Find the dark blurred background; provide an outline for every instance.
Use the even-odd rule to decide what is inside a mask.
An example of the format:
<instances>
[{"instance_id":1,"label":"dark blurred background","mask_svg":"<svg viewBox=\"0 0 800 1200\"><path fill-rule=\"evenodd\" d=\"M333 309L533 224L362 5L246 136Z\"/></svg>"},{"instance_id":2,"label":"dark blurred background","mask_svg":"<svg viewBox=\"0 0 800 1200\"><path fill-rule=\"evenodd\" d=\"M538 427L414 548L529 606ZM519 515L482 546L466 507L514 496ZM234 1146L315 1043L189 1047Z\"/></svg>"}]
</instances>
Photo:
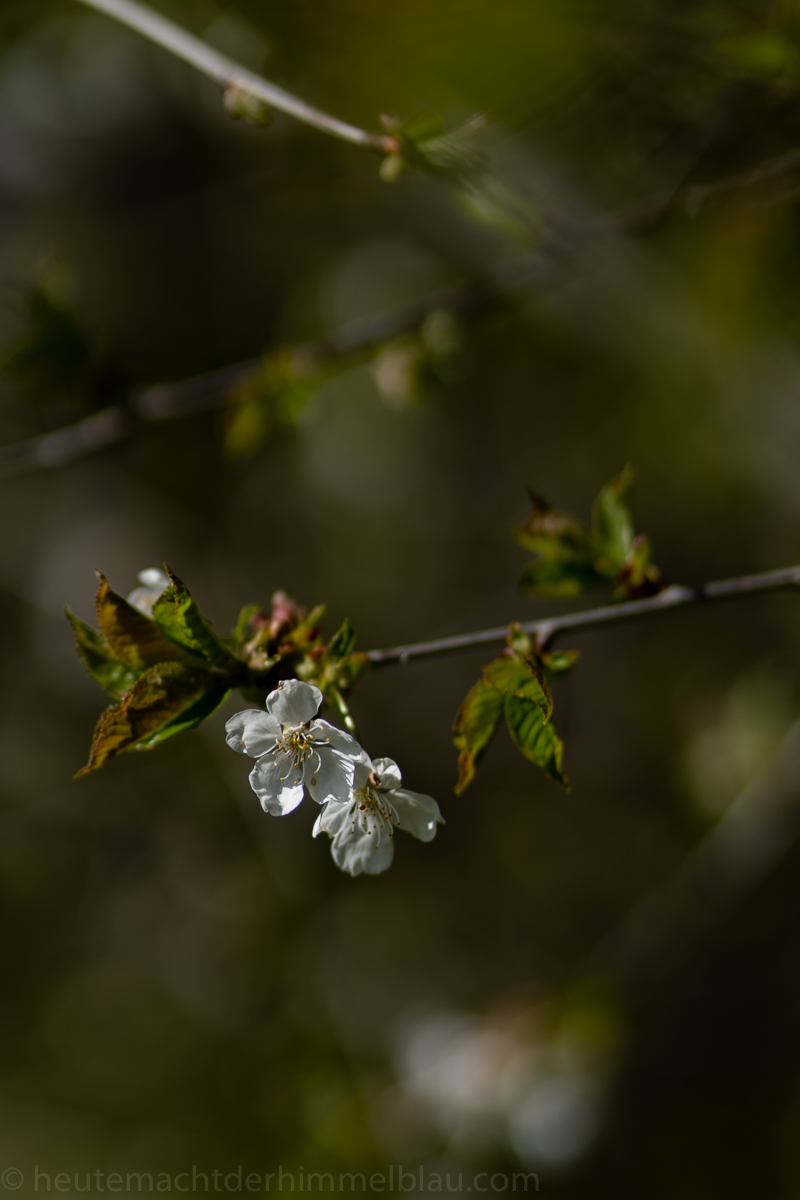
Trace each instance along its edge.
<instances>
[{"instance_id":1,"label":"dark blurred background","mask_svg":"<svg viewBox=\"0 0 800 1200\"><path fill-rule=\"evenodd\" d=\"M311 804L284 821L265 817L221 731L235 701L203 728L74 783L104 698L77 660L63 605L91 620L96 566L125 594L141 569L168 561L224 634L241 608L283 587L304 604L327 602L330 632L348 615L368 649L564 610L514 592L525 558L509 531L526 514L526 485L585 518L596 490L630 461L637 469L636 515L669 579L687 584L800 560L800 230L794 198L800 142L800 11L794 3L400 0L172 3L162 9L227 53L341 117L375 129L379 114L437 113L450 124L485 113L492 168L528 205L527 229L509 230L445 182L419 173L383 184L375 157L279 118L265 131L229 120L214 84L78 3L4 0L0 9L0 336L10 355L28 333L31 289L44 287L70 310L119 383L181 378L329 331L493 267L538 244L556 210L574 244L590 219L655 203L655 217L587 239L546 282L486 306L455 330L445 370L424 388L405 381L406 344L331 372L296 422L238 458L225 449L231 406L145 428L97 456L0 482L0 1060L0 1168L19 1168L32 1195L34 1172L230 1170L384 1170L389 1162L457 1173L537 1171L542 1194L562 1198L800 1196L800 853L789 822L777 853L718 905L713 877L678 929L645 918L639 940L618 938L642 898L680 878L686 857L740 806L800 805L800 754L776 783L769 771L798 713L799 602L779 593L574 637L582 661L555 696L574 790L565 795L499 737L468 794L455 800L451 719L487 656L479 652L373 673L352 700L363 744L400 761L409 787L437 796L448 822L429 846L401 836L388 874L353 880L335 870L325 840L311 840ZM7 373L0 394L0 445L59 427L108 402L103 389L36 385Z\"/></svg>"}]
</instances>

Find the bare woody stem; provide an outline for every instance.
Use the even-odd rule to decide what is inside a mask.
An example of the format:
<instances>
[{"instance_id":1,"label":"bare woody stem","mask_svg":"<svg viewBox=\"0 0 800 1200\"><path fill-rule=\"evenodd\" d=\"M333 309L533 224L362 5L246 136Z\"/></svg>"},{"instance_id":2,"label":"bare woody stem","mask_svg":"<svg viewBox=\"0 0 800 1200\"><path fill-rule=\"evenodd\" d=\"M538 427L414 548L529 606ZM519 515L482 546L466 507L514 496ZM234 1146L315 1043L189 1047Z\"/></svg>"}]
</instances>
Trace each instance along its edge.
<instances>
[{"instance_id":1,"label":"bare woody stem","mask_svg":"<svg viewBox=\"0 0 800 1200\"><path fill-rule=\"evenodd\" d=\"M520 623L523 631L534 637L539 648L544 649L563 633L619 622L679 607L762 592L788 588L800 588L800 565L691 587L673 585L653 597L616 604L550 618ZM509 633L509 625L488 630L383 650L368 651L368 657L375 666L402 664L414 659L452 653L506 640Z\"/></svg>"},{"instance_id":2,"label":"bare woody stem","mask_svg":"<svg viewBox=\"0 0 800 1200\"><path fill-rule=\"evenodd\" d=\"M137 0L78 0L124 24L193 66L225 88L236 87L258 98L269 106L321 131L344 141L373 150L387 149L387 138L351 125L309 104L234 61Z\"/></svg>"}]
</instances>

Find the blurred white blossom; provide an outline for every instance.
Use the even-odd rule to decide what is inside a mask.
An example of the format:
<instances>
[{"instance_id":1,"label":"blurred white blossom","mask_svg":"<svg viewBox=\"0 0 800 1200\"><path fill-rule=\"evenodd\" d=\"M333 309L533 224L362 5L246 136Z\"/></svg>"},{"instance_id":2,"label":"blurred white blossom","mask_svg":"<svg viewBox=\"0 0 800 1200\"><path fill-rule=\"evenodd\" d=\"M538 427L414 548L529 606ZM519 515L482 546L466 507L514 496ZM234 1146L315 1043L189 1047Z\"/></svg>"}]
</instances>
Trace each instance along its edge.
<instances>
[{"instance_id":1,"label":"blurred white blossom","mask_svg":"<svg viewBox=\"0 0 800 1200\"><path fill-rule=\"evenodd\" d=\"M134 589L127 597L128 603L148 617L152 616L152 612L154 604L171 582L165 572L159 568L149 568L139 572L138 577L141 586Z\"/></svg>"}]
</instances>

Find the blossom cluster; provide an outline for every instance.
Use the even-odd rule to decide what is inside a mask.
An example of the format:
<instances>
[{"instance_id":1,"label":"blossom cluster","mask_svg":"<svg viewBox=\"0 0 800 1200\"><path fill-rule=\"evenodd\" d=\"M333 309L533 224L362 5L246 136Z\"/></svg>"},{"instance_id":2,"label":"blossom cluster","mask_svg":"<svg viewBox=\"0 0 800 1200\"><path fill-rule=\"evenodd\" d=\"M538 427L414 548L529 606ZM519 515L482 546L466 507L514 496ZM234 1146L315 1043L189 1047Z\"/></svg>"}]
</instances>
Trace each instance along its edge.
<instances>
[{"instance_id":1,"label":"blossom cluster","mask_svg":"<svg viewBox=\"0 0 800 1200\"><path fill-rule=\"evenodd\" d=\"M329 834L333 859L339 868L353 875L381 873L390 866L394 853L394 829L404 829L423 842L431 841L443 819L435 799L404 789L398 764L387 758L371 759L351 735L316 716L324 698L319 687L292 678L281 683L267 698L266 709L248 709L233 715L226 724L226 739L230 747L257 760L249 780L266 813L282 817L297 808L305 794L322 807L313 829L314 836Z\"/></svg>"}]
</instances>

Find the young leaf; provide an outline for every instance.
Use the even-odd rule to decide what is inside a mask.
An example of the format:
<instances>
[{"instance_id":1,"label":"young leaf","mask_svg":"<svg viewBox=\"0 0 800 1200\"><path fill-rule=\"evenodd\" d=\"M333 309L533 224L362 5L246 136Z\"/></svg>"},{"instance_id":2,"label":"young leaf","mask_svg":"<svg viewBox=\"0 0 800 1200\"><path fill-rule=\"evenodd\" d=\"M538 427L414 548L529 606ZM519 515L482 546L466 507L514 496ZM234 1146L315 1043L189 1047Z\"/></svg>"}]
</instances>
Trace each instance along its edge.
<instances>
[{"instance_id":1,"label":"young leaf","mask_svg":"<svg viewBox=\"0 0 800 1200\"><path fill-rule=\"evenodd\" d=\"M639 535L634 539L631 552L619 575L616 589L612 596L613 601L645 597L657 594L666 587L666 582L660 570L652 560L652 546L646 535Z\"/></svg>"},{"instance_id":2,"label":"young leaf","mask_svg":"<svg viewBox=\"0 0 800 1200\"><path fill-rule=\"evenodd\" d=\"M194 667L202 665L198 659L164 632L160 627L111 589L105 577L98 572L100 583L96 599L97 612L101 629L111 654L123 663L140 671L158 663L169 662L181 662Z\"/></svg>"},{"instance_id":3,"label":"young leaf","mask_svg":"<svg viewBox=\"0 0 800 1200\"><path fill-rule=\"evenodd\" d=\"M545 724L550 718L553 711L553 701L549 686L541 671L514 655L500 657L484 669L484 677L491 686L503 692L533 701L540 708Z\"/></svg>"},{"instance_id":4,"label":"young leaf","mask_svg":"<svg viewBox=\"0 0 800 1200\"><path fill-rule=\"evenodd\" d=\"M332 658L341 659L346 657L352 653L356 642L356 634L349 620L345 619L341 627L333 637L328 647L328 656Z\"/></svg>"},{"instance_id":5,"label":"young leaf","mask_svg":"<svg viewBox=\"0 0 800 1200\"><path fill-rule=\"evenodd\" d=\"M111 695L116 698L121 697L139 678L141 671L127 665L112 656L104 639L100 633L74 614L68 607L66 613L76 637L79 654L89 674Z\"/></svg>"},{"instance_id":6,"label":"young leaf","mask_svg":"<svg viewBox=\"0 0 800 1200\"><path fill-rule=\"evenodd\" d=\"M212 695L219 698L221 690L219 684L207 671L190 668L179 662L160 662L145 671L117 705L112 706L102 714L95 731L89 761L75 776L79 778L98 768L115 755L135 747L138 742L147 739L151 746L164 739L154 736L179 723L174 733L191 726L179 722L188 717L191 710ZM205 714L191 721L197 725Z\"/></svg>"},{"instance_id":7,"label":"young leaf","mask_svg":"<svg viewBox=\"0 0 800 1200\"><path fill-rule=\"evenodd\" d=\"M561 676L570 673L579 657L579 652L573 651L552 651L542 653L541 660L546 671L553 677Z\"/></svg>"},{"instance_id":8,"label":"young leaf","mask_svg":"<svg viewBox=\"0 0 800 1200\"><path fill-rule=\"evenodd\" d=\"M167 572L171 581L170 585L158 599L153 608L153 621L172 639L178 641L189 650L212 665L224 669L230 668L236 661L203 615L186 587L167 567Z\"/></svg>"},{"instance_id":9,"label":"young leaf","mask_svg":"<svg viewBox=\"0 0 800 1200\"><path fill-rule=\"evenodd\" d=\"M224 686L220 685L209 690L194 704L174 719L150 735L136 742L130 749L135 751L151 749L176 734L195 728L213 714L224 702L230 693Z\"/></svg>"},{"instance_id":10,"label":"young leaf","mask_svg":"<svg viewBox=\"0 0 800 1200\"><path fill-rule=\"evenodd\" d=\"M569 782L562 769L564 746L554 722L545 723L541 708L535 701L508 693L504 697L505 716L513 740L523 755L544 769L549 776L569 790Z\"/></svg>"},{"instance_id":11,"label":"young leaf","mask_svg":"<svg viewBox=\"0 0 800 1200\"><path fill-rule=\"evenodd\" d=\"M628 465L620 474L603 488L596 498L593 509L593 529L600 570L608 564L608 575L614 577L625 565L634 548L634 527L631 506L631 495L634 478L633 470Z\"/></svg>"},{"instance_id":12,"label":"young leaf","mask_svg":"<svg viewBox=\"0 0 800 1200\"><path fill-rule=\"evenodd\" d=\"M462 794L475 777L477 765L491 743L503 719L505 695L482 678L466 697L456 717L453 730L453 741L461 752L459 758L459 776L455 790L456 794Z\"/></svg>"},{"instance_id":13,"label":"young leaf","mask_svg":"<svg viewBox=\"0 0 800 1200\"><path fill-rule=\"evenodd\" d=\"M589 533L582 524L569 515L554 509L538 495L531 493L531 510L525 523L511 530L521 546L535 554L536 558L526 568L520 581L521 588L539 594L553 596L575 596L590 588L605 584L607 580L595 567L595 553Z\"/></svg>"},{"instance_id":14,"label":"young leaf","mask_svg":"<svg viewBox=\"0 0 800 1200\"><path fill-rule=\"evenodd\" d=\"M256 604L243 607L240 612L236 625L232 631L231 638L235 650L241 649L247 640L250 632L250 624L253 617L261 611L261 606Z\"/></svg>"}]
</instances>

